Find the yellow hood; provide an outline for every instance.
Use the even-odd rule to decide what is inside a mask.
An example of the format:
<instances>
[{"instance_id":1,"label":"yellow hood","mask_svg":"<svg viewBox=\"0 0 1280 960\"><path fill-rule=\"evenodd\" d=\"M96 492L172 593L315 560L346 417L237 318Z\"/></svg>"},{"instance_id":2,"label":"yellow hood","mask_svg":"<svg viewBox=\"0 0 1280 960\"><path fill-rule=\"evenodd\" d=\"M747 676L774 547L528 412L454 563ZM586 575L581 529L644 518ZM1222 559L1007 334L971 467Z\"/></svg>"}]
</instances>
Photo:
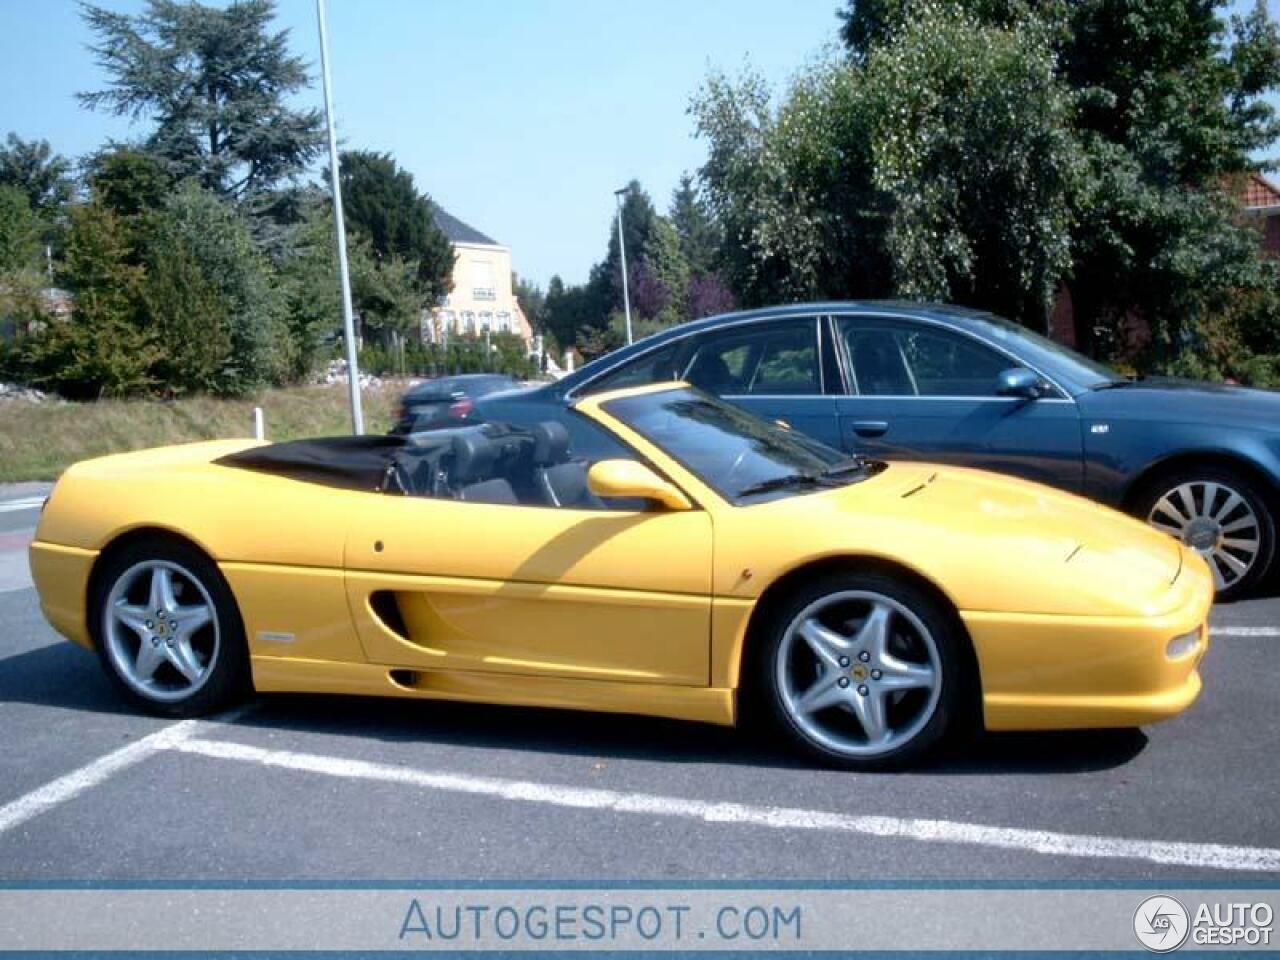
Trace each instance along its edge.
<instances>
[{"instance_id":1,"label":"yellow hood","mask_svg":"<svg viewBox=\"0 0 1280 960\"><path fill-rule=\"evenodd\" d=\"M1171 609L1184 599L1176 585L1187 553L1176 541L1121 513L1076 496L1030 482L974 470L925 464L894 464L876 477L833 490L775 501L739 511L765 521L762 526L796 547L801 536L807 541L810 558L845 553L885 557L913 568L947 589L960 610L1108 616L1155 615Z\"/></svg>"}]
</instances>

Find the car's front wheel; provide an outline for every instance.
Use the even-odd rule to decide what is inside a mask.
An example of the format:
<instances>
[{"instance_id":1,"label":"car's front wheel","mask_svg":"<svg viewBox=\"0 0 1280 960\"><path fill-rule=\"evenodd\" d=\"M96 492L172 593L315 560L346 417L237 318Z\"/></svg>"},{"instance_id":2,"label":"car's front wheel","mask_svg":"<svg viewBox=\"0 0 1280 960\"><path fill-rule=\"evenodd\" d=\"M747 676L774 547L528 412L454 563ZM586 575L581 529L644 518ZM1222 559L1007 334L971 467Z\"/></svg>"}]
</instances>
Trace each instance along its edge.
<instances>
[{"instance_id":1,"label":"car's front wheel","mask_svg":"<svg viewBox=\"0 0 1280 960\"><path fill-rule=\"evenodd\" d=\"M1274 553L1275 539L1275 522L1266 500L1255 485L1234 471L1212 467L1180 469L1147 484L1137 498L1137 513L1154 527L1175 537L1205 558L1212 570L1219 599L1230 600L1245 594L1267 574Z\"/></svg>"},{"instance_id":2,"label":"car's front wheel","mask_svg":"<svg viewBox=\"0 0 1280 960\"><path fill-rule=\"evenodd\" d=\"M225 706L248 690L248 661L243 629L234 598L215 565L201 552L183 543L156 538L132 543L108 557L96 580L90 609L93 637L101 660L109 676L129 699L147 710L173 716L198 716Z\"/></svg>"},{"instance_id":3,"label":"car's front wheel","mask_svg":"<svg viewBox=\"0 0 1280 960\"><path fill-rule=\"evenodd\" d=\"M880 769L903 766L918 759L942 739L962 706L965 670L959 628L936 600L910 583L880 573L850 574L823 577L795 593L773 613L767 626L757 679L777 727L801 748L825 761L852 769Z\"/></svg>"}]
</instances>

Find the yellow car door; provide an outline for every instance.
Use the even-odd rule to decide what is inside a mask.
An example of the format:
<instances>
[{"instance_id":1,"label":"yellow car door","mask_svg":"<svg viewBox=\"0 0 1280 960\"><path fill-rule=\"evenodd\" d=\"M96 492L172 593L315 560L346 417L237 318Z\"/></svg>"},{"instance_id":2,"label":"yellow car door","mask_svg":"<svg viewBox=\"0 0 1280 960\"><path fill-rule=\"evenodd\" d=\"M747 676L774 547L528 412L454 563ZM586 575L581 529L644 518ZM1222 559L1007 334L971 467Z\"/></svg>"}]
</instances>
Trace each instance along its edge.
<instances>
[{"instance_id":1,"label":"yellow car door","mask_svg":"<svg viewBox=\"0 0 1280 960\"><path fill-rule=\"evenodd\" d=\"M477 502L371 494L350 527L345 553L347 596L366 656L371 662L418 671L460 671L698 686L709 683L709 640L711 607L712 525L705 511L645 512Z\"/></svg>"}]
</instances>

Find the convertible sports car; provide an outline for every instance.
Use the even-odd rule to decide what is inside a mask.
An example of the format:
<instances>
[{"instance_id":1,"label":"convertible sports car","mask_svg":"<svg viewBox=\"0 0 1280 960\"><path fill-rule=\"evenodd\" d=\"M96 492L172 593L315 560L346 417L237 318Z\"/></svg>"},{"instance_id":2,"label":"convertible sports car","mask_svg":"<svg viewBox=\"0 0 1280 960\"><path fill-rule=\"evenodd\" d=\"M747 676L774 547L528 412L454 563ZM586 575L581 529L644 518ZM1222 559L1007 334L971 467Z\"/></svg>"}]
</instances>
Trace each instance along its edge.
<instances>
[{"instance_id":1,"label":"convertible sports car","mask_svg":"<svg viewBox=\"0 0 1280 960\"><path fill-rule=\"evenodd\" d=\"M1004 730L1138 725L1176 715L1197 697L1214 579L1197 553L1132 519L1046 486L961 468L854 459L679 383L597 393L574 404L508 401L508 416L408 435L284 443L216 441L113 456L78 464L62 475L42 515L30 558L44 613L60 633L97 654L120 690L144 707L177 716L207 712L253 689L436 698L651 714L731 725L742 715L760 716L817 757L852 768L907 764L959 725Z\"/></svg>"}]
</instances>

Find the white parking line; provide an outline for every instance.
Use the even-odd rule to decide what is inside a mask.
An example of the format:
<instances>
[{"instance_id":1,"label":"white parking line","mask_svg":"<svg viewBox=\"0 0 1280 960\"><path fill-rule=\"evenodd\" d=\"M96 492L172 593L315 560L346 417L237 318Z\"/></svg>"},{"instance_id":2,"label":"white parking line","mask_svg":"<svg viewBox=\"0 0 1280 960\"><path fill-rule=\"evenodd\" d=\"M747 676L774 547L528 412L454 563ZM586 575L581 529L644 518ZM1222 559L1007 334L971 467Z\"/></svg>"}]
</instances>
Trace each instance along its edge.
<instances>
[{"instance_id":1,"label":"white parking line","mask_svg":"<svg viewBox=\"0 0 1280 960\"><path fill-rule=\"evenodd\" d=\"M163 748L211 758L238 761L345 779L382 781L430 790L486 796L505 800L554 806L690 819L716 824L733 824L775 829L817 831L968 845L1050 855L1104 859L1126 859L1197 868L1266 872L1280 871L1280 849L1186 842L1170 842L1084 835L926 819L852 815L824 811L715 802L666 796L549 784L429 770L281 750L268 750L244 744L182 737Z\"/></svg>"},{"instance_id":2,"label":"white parking line","mask_svg":"<svg viewBox=\"0 0 1280 960\"><path fill-rule=\"evenodd\" d=\"M0 835L34 817L75 797L119 772L133 766L163 749L193 735L198 721L186 720L165 727L135 742L120 748L72 772L50 782L30 792L0 808Z\"/></svg>"},{"instance_id":3,"label":"white parking line","mask_svg":"<svg viewBox=\"0 0 1280 960\"><path fill-rule=\"evenodd\" d=\"M14 512L39 509L46 498L42 496L4 501L0 501L0 513Z\"/></svg>"},{"instance_id":4,"label":"white parking line","mask_svg":"<svg viewBox=\"0 0 1280 960\"><path fill-rule=\"evenodd\" d=\"M0 807L0 835L36 816L66 802L115 775L166 749L172 749L194 735L203 724L233 722L253 708L248 706L205 720L183 720L168 725L153 733L103 756Z\"/></svg>"},{"instance_id":5,"label":"white parking line","mask_svg":"<svg viewBox=\"0 0 1280 960\"><path fill-rule=\"evenodd\" d=\"M1261 626L1222 626L1220 627L1210 627L1210 637L1246 638L1253 637L1280 637L1280 628Z\"/></svg>"}]
</instances>

